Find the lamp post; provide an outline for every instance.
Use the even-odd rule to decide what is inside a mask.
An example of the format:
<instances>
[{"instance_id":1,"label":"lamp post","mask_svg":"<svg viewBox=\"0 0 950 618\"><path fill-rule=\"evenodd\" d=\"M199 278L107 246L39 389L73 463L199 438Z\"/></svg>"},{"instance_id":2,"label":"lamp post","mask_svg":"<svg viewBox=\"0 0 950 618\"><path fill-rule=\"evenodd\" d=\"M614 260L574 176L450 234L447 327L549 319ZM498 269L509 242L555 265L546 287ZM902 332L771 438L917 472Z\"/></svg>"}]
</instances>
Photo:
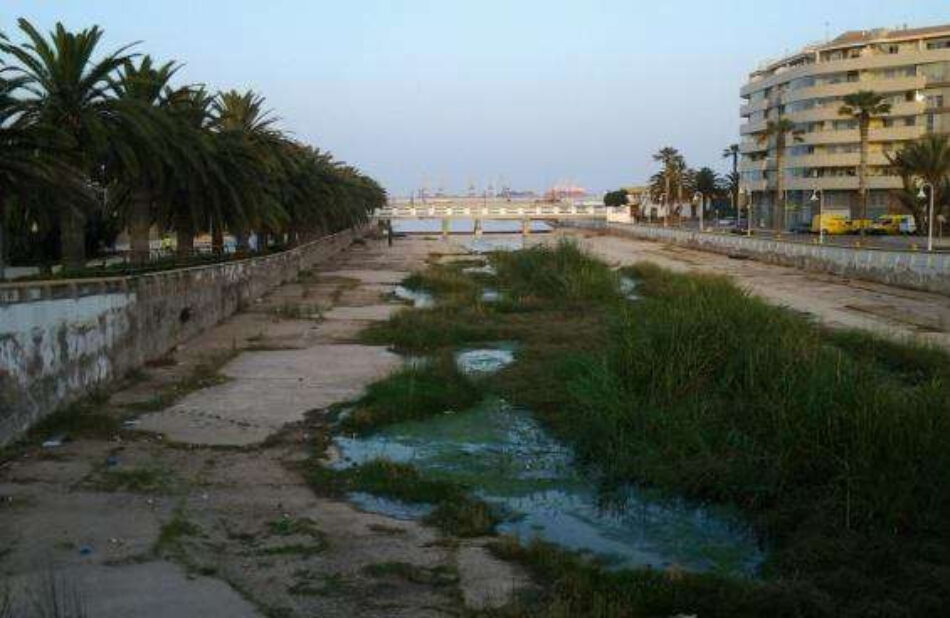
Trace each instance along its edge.
<instances>
[{"instance_id":1,"label":"lamp post","mask_svg":"<svg viewBox=\"0 0 950 618\"><path fill-rule=\"evenodd\" d=\"M704 215L705 197L703 193L699 191L697 191L694 196L694 200L699 199L699 231L702 232L704 231Z\"/></svg>"},{"instance_id":2,"label":"lamp post","mask_svg":"<svg viewBox=\"0 0 950 618\"><path fill-rule=\"evenodd\" d=\"M818 217L819 227L819 244L823 244L824 231L823 216L824 191L820 188L815 188L810 198L811 203L817 201L819 206L819 213Z\"/></svg>"},{"instance_id":3,"label":"lamp post","mask_svg":"<svg viewBox=\"0 0 950 618\"><path fill-rule=\"evenodd\" d=\"M924 191L924 187L929 187L930 191L929 208L927 222L928 231L927 250L930 253L933 249L933 221L934 199L934 188L932 184L933 183L922 181L919 186L919 191L917 195L918 199L923 199L927 196Z\"/></svg>"},{"instance_id":4,"label":"lamp post","mask_svg":"<svg viewBox=\"0 0 950 618\"><path fill-rule=\"evenodd\" d=\"M747 225L746 236L751 238L752 232L753 203L754 193L750 190L747 189L746 193L747 197Z\"/></svg>"}]
</instances>

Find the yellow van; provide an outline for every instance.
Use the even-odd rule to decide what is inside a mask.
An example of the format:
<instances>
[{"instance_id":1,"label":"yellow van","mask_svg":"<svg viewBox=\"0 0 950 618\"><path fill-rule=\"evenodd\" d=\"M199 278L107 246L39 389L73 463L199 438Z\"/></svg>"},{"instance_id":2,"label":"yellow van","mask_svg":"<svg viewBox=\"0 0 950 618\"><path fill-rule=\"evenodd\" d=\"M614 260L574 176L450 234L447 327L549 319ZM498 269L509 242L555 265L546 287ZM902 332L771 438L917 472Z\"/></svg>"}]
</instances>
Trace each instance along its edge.
<instances>
[{"instance_id":1,"label":"yellow van","mask_svg":"<svg viewBox=\"0 0 950 618\"><path fill-rule=\"evenodd\" d=\"M833 214L824 214L822 215L814 215L812 219L811 232L817 234L822 231L826 234L834 235L847 234L851 229L849 219L841 215Z\"/></svg>"},{"instance_id":2,"label":"yellow van","mask_svg":"<svg viewBox=\"0 0 950 618\"><path fill-rule=\"evenodd\" d=\"M895 235L902 234L911 234L916 232L916 223L912 215L908 214L886 214L878 217L875 221L871 228L872 233L879 234Z\"/></svg>"}]
</instances>

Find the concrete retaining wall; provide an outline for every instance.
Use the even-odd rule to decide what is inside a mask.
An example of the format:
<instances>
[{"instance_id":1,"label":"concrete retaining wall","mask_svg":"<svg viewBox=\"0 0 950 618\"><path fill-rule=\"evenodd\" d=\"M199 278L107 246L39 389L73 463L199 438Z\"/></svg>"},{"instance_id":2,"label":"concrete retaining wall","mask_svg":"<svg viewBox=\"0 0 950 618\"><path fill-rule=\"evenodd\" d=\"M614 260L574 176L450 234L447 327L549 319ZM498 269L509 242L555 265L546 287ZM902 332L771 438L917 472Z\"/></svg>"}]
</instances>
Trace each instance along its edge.
<instances>
[{"instance_id":1,"label":"concrete retaining wall","mask_svg":"<svg viewBox=\"0 0 950 618\"><path fill-rule=\"evenodd\" d=\"M767 262L898 286L950 295L950 253L934 253L878 249L861 249L785 241L736 235L637 225L609 224L601 227L618 236L660 241L723 254L736 254Z\"/></svg>"},{"instance_id":2,"label":"concrete retaining wall","mask_svg":"<svg viewBox=\"0 0 950 618\"><path fill-rule=\"evenodd\" d=\"M307 269L350 245L355 234L348 230L277 254L212 265L127 277L0 284L0 446L11 441L48 413L83 396L91 390L169 352L175 346L229 316L277 285L295 279L301 269Z\"/></svg>"}]
</instances>

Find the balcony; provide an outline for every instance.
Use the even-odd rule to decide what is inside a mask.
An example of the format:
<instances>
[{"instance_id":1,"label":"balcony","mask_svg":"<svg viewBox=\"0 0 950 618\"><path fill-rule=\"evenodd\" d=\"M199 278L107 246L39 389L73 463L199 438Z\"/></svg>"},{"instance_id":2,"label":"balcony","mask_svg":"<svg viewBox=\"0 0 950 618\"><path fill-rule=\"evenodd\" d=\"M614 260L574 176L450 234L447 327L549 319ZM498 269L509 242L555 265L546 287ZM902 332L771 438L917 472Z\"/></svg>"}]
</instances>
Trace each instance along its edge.
<instances>
[{"instance_id":1,"label":"balcony","mask_svg":"<svg viewBox=\"0 0 950 618\"><path fill-rule=\"evenodd\" d=\"M806 88L802 88L785 93L784 101L788 103L824 97L841 97L862 90L872 90L879 93L894 93L922 89L926 84L926 78L921 76L886 79L869 79L831 84L824 84Z\"/></svg>"},{"instance_id":2,"label":"balcony","mask_svg":"<svg viewBox=\"0 0 950 618\"><path fill-rule=\"evenodd\" d=\"M844 117L838 113L840 104L822 106L796 112L790 112L786 113L787 117L795 122L806 122L843 119ZM924 113L926 105L922 102L912 101L893 105L892 110L889 116L903 116L918 115Z\"/></svg>"},{"instance_id":3,"label":"balcony","mask_svg":"<svg viewBox=\"0 0 950 618\"><path fill-rule=\"evenodd\" d=\"M860 163L860 153L853 153L816 154L786 157L785 164L786 167L857 167ZM889 163L884 152L868 152L868 164L874 166L885 166Z\"/></svg>"},{"instance_id":4,"label":"balcony","mask_svg":"<svg viewBox=\"0 0 950 618\"><path fill-rule=\"evenodd\" d=\"M925 132L925 126L904 126L902 127L895 127L870 129L869 142L902 141L913 140L922 136ZM802 144L816 144L858 143L860 139L859 131L855 129L835 130L813 132L802 135Z\"/></svg>"},{"instance_id":5,"label":"balcony","mask_svg":"<svg viewBox=\"0 0 950 618\"><path fill-rule=\"evenodd\" d=\"M740 89L741 96L747 96L753 92L787 82L800 77L825 75L831 73L894 67L915 64L950 61L950 49L912 51L896 54L874 54L853 58L815 63L790 69L779 74L756 80L748 83ZM882 91L880 84L893 80L875 80L867 82L856 82L866 89ZM811 89L789 90L790 94ZM797 97L789 100L798 100L811 97Z\"/></svg>"},{"instance_id":6,"label":"balcony","mask_svg":"<svg viewBox=\"0 0 950 618\"><path fill-rule=\"evenodd\" d=\"M767 121L763 120L755 123L745 123L740 126L740 135L747 135L757 133L763 131L767 125Z\"/></svg>"},{"instance_id":7,"label":"balcony","mask_svg":"<svg viewBox=\"0 0 950 618\"><path fill-rule=\"evenodd\" d=\"M817 188L828 191L835 190L858 190L859 179L856 175L852 176L822 177L818 178L802 178L794 177L786 179L785 185L788 190L813 190ZM868 188L872 190L893 189L898 189L902 187L901 177L896 176L869 176L868 181Z\"/></svg>"}]
</instances>

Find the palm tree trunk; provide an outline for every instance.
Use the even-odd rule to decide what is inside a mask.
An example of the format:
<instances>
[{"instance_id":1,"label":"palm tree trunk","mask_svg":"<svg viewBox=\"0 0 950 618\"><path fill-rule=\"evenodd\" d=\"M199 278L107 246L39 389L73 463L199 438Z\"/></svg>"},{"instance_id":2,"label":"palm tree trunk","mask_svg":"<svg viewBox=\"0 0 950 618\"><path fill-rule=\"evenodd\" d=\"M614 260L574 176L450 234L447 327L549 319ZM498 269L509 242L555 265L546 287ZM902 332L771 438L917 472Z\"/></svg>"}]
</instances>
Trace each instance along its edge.
<instances>
[{"instance_id":1,"label":"palm tree trunk","mask_svg":"<svg viewBox=\"0 0 950 618\"><path fill-rule=\"evenodd\" d=\"M776 152L776 194L773 202L772 215L772 229L777 232L782 231L782 216L784 209L784 144L778 144Z\"/></svg>"},{"instance_id":2,"label":"palm tree trunk","mask_svg":"<svg viewBox=\"0 0 950 618\"><path fill-rule=\"evenodd\" d=\"M236 242L236 251L242 253L248 253L250 250L249 241L250 233L244 229L240 229L235 232Z\"/></svg>"},{"instance_id":3,"label":"palm tree trunk","mask_svg":"<svg viewBox=\"0 0 950 618\"><path fill-rule=\"evenodd\" d=\"M65 270L75 270L83 268L86 262L85 247L85 233L86 215L80 209L66 206L62 212L61 221L61 242L62 262Z\"/></svg>"},{"instance_id":4,"label":"palm tree trunk","mask_svg":"<svg viewBox=\"0 0 950 618\"><path fill-rule=\"evenodd\" d=\"M129 225L130 231L131 259L134 264L142 264L148 261L150 257L150 242L149 238L151 225L151 206L148 193L144 191L138 191L133 194Z\"/></svg>"},{"instance_id":5,"label":"palm tree trunk","mask_svg":"<svg viewBox=\"0 0 950 618\"><path fill-rule=\"evenodd\" d=\"M672 196L670 195L671 191L670 175L668 169L664 175L665 189L664 199L665 203L664 226L666 225L670 214L671 214L671 209L670 205Z\"/></svg>"},{"instance_id":6,"label":"palm tree trunk","mask_svg":"<svg viewBox=\"0 0 950 618\"><path fill-rule=\"evenodd\" d=\"M868 210L867 169L869 130L869 119L863 117L860 121L860 153L859 176L859 195L861 211L860 214L862 219L866 219ZM863 225L860 230L861 235L865 235Z\"/></svg>"},{"instance_id":7,"label":"palm tree trunk","mask_svg":"<svg viewBox=\"0 0 950 618\"><path fill-rule=\"evenodd\" d=\"M6 217L3 208L3 198L0 194L0 283L6 279L6 252L5 239Z\"/></svg>"},{"instance_id":8,"label":"palm tree trunk","mask_svg":"<svg viewBox=\"0 0 950 618\"><path fill-rule=\"evenodd\" d=\"M212 228L212 250L215 255L222 255L224 251L224 238L222 226L219 224L214 224Z\"/></svg>"},{"instance_id":9,"label":"palm tree trunk","mask_svg":"<svg viewBox=\"0 0 950 618\"><path fill-rule=\"evenodd\" d=\"M734 186L732 190L733 198L733 204L738 204L738 194L739 190L738 173L738 157L739 153L737 151L733 153L733 161L732 167L733 177L736 181Z\"/></svg>"},{"instance_id":10,"label":"palm tree trunk","mask_svg":"<svg viewBox=\"0 0 950 618\"><path fill-rule=\"evenodd\" d=\"M189 258L194 252L194 223L189 213L183 209L176 214L175 221L175 226L177 250L177 254L179 258Z\"/></svg>"}]
</instances>

